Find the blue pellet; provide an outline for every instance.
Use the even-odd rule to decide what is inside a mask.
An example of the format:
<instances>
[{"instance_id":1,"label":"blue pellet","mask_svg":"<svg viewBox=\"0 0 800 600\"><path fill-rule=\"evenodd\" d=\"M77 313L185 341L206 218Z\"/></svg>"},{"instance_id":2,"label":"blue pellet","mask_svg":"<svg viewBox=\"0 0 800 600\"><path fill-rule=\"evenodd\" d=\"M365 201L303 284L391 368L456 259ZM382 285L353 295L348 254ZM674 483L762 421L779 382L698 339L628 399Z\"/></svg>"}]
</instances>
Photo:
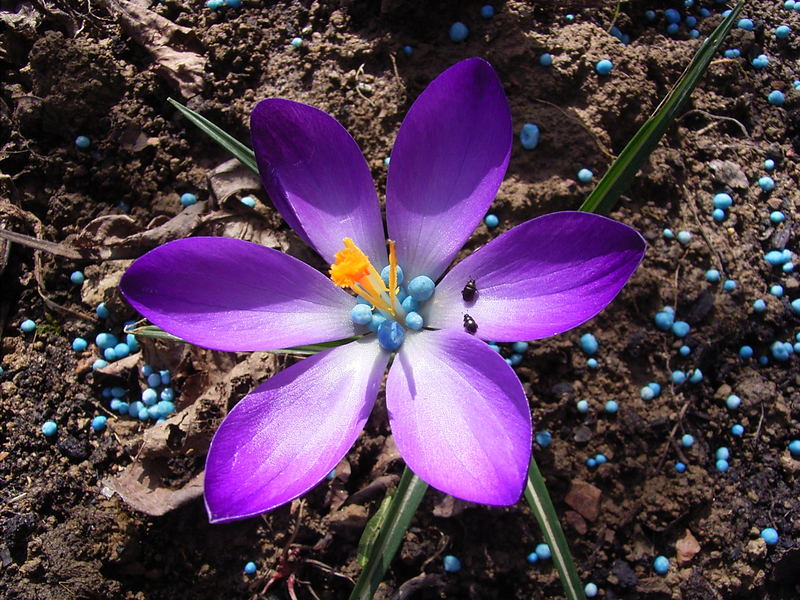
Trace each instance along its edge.
<instances>
[{"instance_id":1,"label":"blue pellet","mask_svg":"<svg viewBox=\"0 0 800 600\"><path fill-rule=\"evenodd\" d=\"M676 24L680 22L682 18L681 13L677 10L673 8L669 8L664 11L664 15L666 22L672 24Z\"/></svg>"},{"instance_id":2,"label":"blue pellet","mask_svg":"<svg viewBox=\"0 0 800 600\"><path fill-rule=\"evenodd\" d=\"M769 59L767 55L761 54L754 58L751 62L752 66L757 69L763 69L769 65Z\"/></svg>"},{"instance_id":3,"label":"blue pellet","mask_svg":"<svg viewBox=\"0 0 800 600\"><path fill-rule=\"evenodd\" d=\"M125 396L126 394L126 389L120 386L115 386L111 388L110 393L113 398L121 398Z\"/></svg>"},{"instance_id":4,"label":"blue pellet","mask_svg":"<svg viewBox=\"0 0 800 600\"><path fill-rule=\"evenodd\" d=\"M741 18L737 23L737 27L746 31L752 31L754 27L753 21L747 18Z\"/></svg>"},{"instance_id":5,"label":"blue pellet","mask_svg":"<svg viewBox=\"0 0 800 600\"><path fill-rule=\"evenodd\" d=\"M127 343L119 343L114 346L114 352L116 356L116 359L124 358L130 354L130 349Z\"/></svg>"},{"instance_id":6,"label":"blue pellet","mask_svg":"<svg viewBox=\"0 0 800 600\"><path fill-rule=\"evenodd\" d=\"M369 306L362 304L356 304L351 311L351 319L354 324L359 325L367 325L371 323L372 319L372 311ZM159 377L159 383L160 381L160 375Z\"/></svg>"},{"instance_id":7,"label":"blue pellet","mask_svg":"<svg viewBox=\"0 0 800 600\"><path fill-rule=\"evenodd\" d=\"M718 472L727 472L729 468L729 464L727 460L722 459L718 459L715 463L715 466Z\"/></svg>"},{"instance_id":8,"label":"blue pellet","mask_svg":"<svg viewBox=\"0 0 800 600\"><path fill-rule=\"evenodd\" d=\"M661 391L661 385L655 382L649 382L646 386L653 390L654 394L654 397L658 397L660 395Z\"/></svg>"},{"instance_id":9,"label":"blue pellet","mask_svg":"<svg viewBox=\"0 0 800 600\"><path fill-rule=\"evenodd\" d=\"M679 349L679 354L684 357L689 355L691 352L691 348L688 346L684 344Z\"/></svg>"},{"instance_id":10,"label":"blue pellet","mask_svg":"<svg viewBox=\"0 0 800 600\"><path fill-rule=\"evenodd\" d=\"M737 410L741 404L741 399L738 395L734 394L730 394L726 399L726 405L729 410Z\"/></svg>"},{"instance_id":11,"label":"blue pellet","mask_svg":"<svg viewBox=\"0 0 800 600\"><path fill-rule=\"evenodd\" d=\"M79 271L74 271L70 276L70 280L73 284L77 285L81 285L84 283L85 279L83 272Z\"/></svg>"},{"instance_id":12,"label":"blue pellet","mask_svg":"<svg viewBox=\"0 0 800 600\"><path fill-rule=\"evenodd\" d=\"M720 209L714 209L712 212L712 217L715 221L720 222L724 221L727 215L726 214L724 210Z\"/></svg>"},{"instance_id":13,"label":"blue pellet","mask_svg":"<svg viewBox=\"0 0 800 600\"><path fill-rule=\"evenodd\" d=\"M691 240L692 236L690 232L683 230L678 232L677 237L678 242L682 245L687 245Z\"/></svg>"},{"instance_id":14,"label":"blue pellet","mask_svg":"<svg viewBox=\"0 0 800 600\"><path fill-rule=\"evenodd\" d=\"M599 365L598 366L598 361L594 358L589 358L586 363L588 368L591 369L597 369Z\"/></svg>"},{"instance_id":15,"label":"blue pellet","mask_svg":"<svg viewBox=\"0 0 800 600\"><path fill-rule=\"evenodd\" d=\"M740 347L738 354L740 358L744 359L748 359L752 357L754 353L753 348L748 345L744 345Z\"/></svg>"},{"instance_id":16,"label":"blue pellet","mask_svg":"<svg viewBox=\"0 0 800 600\"><path fill-rule=\"evenodd\" d=\"M166 387L160 392L159 396L162 401L167 401L172 402L174 399L174 390L170 387Z\"/></svg>"},{"instance_id":17,"label":"blue pellet","mask_svg":"<svg viewBox=\"0 0 800 600\"><path fill-rule=\"evenodd\" d=\"M720 281L720 272L715 269L710 269L705 272L705 277L708 282L713 283Z\"/></svg>"},{"instance_id":18,"label":"blue pellet","mask_svg":"<svg viewBox=\"0 0 800 600\"><path fill-rule=\"evenodd\" d=\"M197 199L196 195L192 193L186 192L181 195L180 200L181 205L185 207L190 206L196 203Z\"/></svg>"},{"instance_id":19,"label":"blue pellet","mask_svg":"<svg viewBox=\"0 0 800 600\"><path fill-rule=\"evenodd\" d=\"M670 563L666 556L661 555L657 556L653 562L653 568L656 573L660 575L664 575L668 572L670 568Z\"/></svg>"},{"instance_id":20,"label":"blue pellet","mask_svg":"<svg viewBox=\"0 0 800 600\"><path fill-rule=\"evenodd\" d=\"M142 401L145 405L149 407L156 403L158 398L158 394L156 390L151 387L145 389L142 393L141 397Z\"/></svg>"},{"instance_id":21,"label":"blue pellet","mask_svg":"<svg viewBox=\"0 0 800 600\"><path fill-rule=\"evenodd\" d=\"M597 463L595 458L591 457L591 458L586 459L585 463L588 468L592 469L596 467Z\"/></svg>"},{"instance_id":22,"label":"blue pellet","mask_svg":"<svg viewBox=\"0 0 800 600\"><path fill-rule=\"evenodd\" d=\"M676 370L671 373L671 380L674 384L679 385L685 383L686 379L686 374L681 370Z\"/></svg>"},{"instance_id":23,"label":"blue pellet","mask_svg":"<svg viewBox=\"0 0 800 600\"><path fill-rule=\"evenodd\" d=\"M774 181L771 177L767 176L763 176L759 178L758 183L759 187L764 191L768 192L774 189L775 185Z\"/></svg>"},{"instance_id":24,"label":"blue pellet","mask_svg":"<svg viewBox=\"0 0 800 600\"><path fill-rule=\"evenodd\" d=\"M159 373L162 385L168 385L171 381L171 376L168 370L160 370Z\"/></svg>"},{"instance_id":25,"label":"blue pellet","mask_svg":"<svg viewBox=\"0 0 800 600\"><path fill-rule=\"evenodd\" d=\"M610 414L614 414L618 412L618 404L615 400L610 400L605 403L604 408L605 412L606 412Z\"/></svg>"},{"instance_id":26,"label":"blue pellet","mask_svg":"<svg viewBox=\"0 0 800 600\"><path fill-rule=\"evenodd\" d=\"M80 337L75 337L72 342L72 349L77 352L85 351L88 346L88 342L84 338Z\"/></svg>"},{"instance_id":27,"label":"blue pellet","mask_svg":"<svg viewBox=\"0 0 800 600\"><path fill-rule=\"evenodd\" d=\"M735 280L731 279L728 279L724 281L723 285L723 289L726 291L731 292L737 289L737 284Z\"/></svg>"},{"instance_id":28,"label":"blue pellet","mask_svg":"<svg viewBox=\"0 0 800 600\"><path fill-rule=\"evenodd\" d=\"M604 454L600 453L598 453L594 458L598 466L606 463L608 459L607 458Z\"/></svg>"},{"instance_id":29,"label":"blue pellet","mask_svg":"<svg viewBox=\"0 0 800 600\"><path fill-rule=\"evenodd\" d=\"M770 287L769 293L774 296L778 298L782 297L784 293L784 290L782 286L778 284L775 284Z\"/></svg>"},{"instance_id":30,"label":"blue pellet","mask_svg":"<svg viewBox=\"0 0 800 600\"><path fill-rule=\"evenodd\" d=\"M685 448L689 448L693 445L695 441L693 436L689 434L684 434L681 438L680 442L683 447Z\"/></svg>"},{"instance_id":31,"label":"blue pellet","mask_svg":"<svg viewBox=\"0 0 800 600\"><path fill-rule=\"evenodd\" d=\"M256 203L256 199L252 196L247 196L241 197L240 201L242 204L250 208L254 208Z\"/></svg>"},{"instance_id":32,"label":"blue pellet","mask_svg":"<svg viewBox=\"0 0 800 600\"><path fill-rule=\"evenodd\" d=\"M522 361L524 357L520 354L515 353L510 356L510 361L512 366L518 366Z\"/></svg>"},{"instance_id":33,"label":"blue pellet","mask_svg":"<svg viewBox=\"0 0 800 600\"><path fill-rule=\"evenodd\" d=\"M534 551L540 560L545 560L550 559L552 555L551 550L548 544L544 543L541 543L536 546Z\"/></svg>"},{"instance_id":34,"label":"blue pellet","mask_svg":"<svg viewBox=\"0 0 800 600\"><path fill-rule=\"evenodd\" d=\"M32 333L36 328L36 322L30 319L26 319L20 324L20 328L23 332L28 333Z\"/></svg>"},{"instance_id":35,"label":"blue pellet","mask_svg":"<svg viewBox=\"0 0 800 600\"><path fill-rule=\"evenodd\" d=\"M606 59L602 59L595 64L595 69L598 74L603 76L607 75L611 72L613 68L613 64L610 60Z\"/></svg>"},{"instance_id":36,"label":"blue pellet","mask_svg":"<svg viewBox=\"0 0 800 600\"><path fill-rule=\"evenodd\" d=\"M257 570L257 566L255 562L251 561L249 561L244 565L243 570L245 574L251 575L255 574Z\"/></svg>"},{"instance_id":37,"label":"blue pellet","mask_svg":"<svg viewBox=\"0 0 800 600\"><path fill-rule=\"evenodd\" d=\"M680 473L684 473L686 470L686 464L680 461L679 461L675 463L675 468L676 472Z\"/></svg>"},{"instance_id":38,"label":"blue pellet","mask_svg":"<svg viewBox=\"0 0 800 600\"><path fill-rule=\"evenodd\" d=\"M777 39L786 39L790 35L791 31L790 27L786 25L779 25L775 30L774 34Z\"/></svg>"},{"instance_id":39,"label":"blue pellet","mask_svg":"<svg viewBox=\"0 0 800 600\"><path fill-rule=\"evenodd\" d=\"M404 55L408 57L412 56L413 52L413 47L409 45L405 45L404 47L403 45L403 51Z\"/></svg>"},{"instance_id":40,"label":"blue pellet","mask_svg":"<svg viewBox=\"0 0 800 600\"><path fill-rule=\"evenodd\" d=\"M585 585L584 589L584 593L587 598L592 598L596 597L599 591L598 586L594 583L590 582Z\"/></svg>"},{"instance_id":41,"label":"blue pellet","mask_svg":"<svg viewBox=\"0 0 800 600\"><path fill-rule=\"evenodd\" d=\"M718 448L715 453L715 458L718 460L728 460L730 457L730 452L728 448L723 446Z\"/></svg>"},{"instance_id":42,"label":"blue pellet","mask_svg":"<svg viewBox=\"0 0 800 600\"><path fill-rule=\"evenodd\" d=\"M671 329L674 323L674 314L665 311L661 311L655 315L654 320L655 326L659 329L663 331L667 331Z\"/></svg>"},{"instance_id":43,"label":"blue pellet","mask_svg":"<svg viewBox=\"0 0 800 600\"><path fill-rule=\"evenodd\" d=\"M536 433L535 438L536 443L541 447L544 448L548 447L552 442L552 434L548 431L541 431Z\"/></svg>"},{"instance_id":44,"label":"blue pellet","mask_svg":"<svg viewBox=\"0 0 800 600\"><path fill-rule=\"evenodd\" d=\"M734 424L731 428L731 434L735 436L740 437L744 434L744 427L740 424Z\"/></svg>"},{"instance_id":45,"label":"blue pellet","mask_svg":"<svg viewBox=\"0 0 800 600\"><path fill-rule=\"evenodd\" d=\"M102 359L96 359L93 363L92 368L95 370L104 368L108 366L108 362L106 360Z\"/></svg>"},{"instance_id":46,"label":"blue pellet","mask_svg":"<svg viewBox=\"0 0 800 600\"><path fill-rule=\"evenodd\" d=\"M580 341L580 345L581 349L584 353L588 355L592 355L596 353L599 347L599 345L594 335L590 333L586 333L581 336Z\"/></svg>"},{"instance_id":47,"label":"blue pellet","mask_svg":"<svg viewBox=\"0 0 800 600\"><path fill-rule=\"evenodd\" d=\"M691 373L689 377L689 383L700 383L703 379L703 373L699 368L695 368Z\"/></svg>"},{"instance_id":48,"label":"blue pellet","mask_svg":"<svg viewBox=\"0 0 800 600\"><path fill-rule=\"evenodd\" d=\"M755 312L758 313L764 312L766 309L766 304L764 300L762 299L758 299L753 302L752 306Z\"/></svg>"},{"instance_id":49,"label":"blue pellet","mask_svg":"<svg viewBox=\"0 0 800 600\"><path fill-rule=\"evenodd\" d=\"M110 362L116 361L117 357L114 347L108 347L110 348L105 348L103 351L103 355L105 359L106 360Z\"/></svg>"},{"instance_id":50,"label":"blue pellet","mask_svg":"<svg viewBox=\"0 0 800 600\"><path fill-rule=\"evenodd\" d=\"M760 536L768 546L773 546L777 544L779 540L779 535L777 531L771 527L766 527L760 532Z\"/></svg>"},{"instance_id":51,"label":"blue pellet","mask_svg":"<svg viewBox=\"0 0 800 600\"><path fill-rule=\"evenodd\" d=\"M678 23L671 23L667 25L666 30L668 34L673 35L677 34L680 28Z\"/></svg>"},{"instance_id":52,"label":"blue pellet","mask_svg":"<svg viewBox=\"0 0 800 600\"><path fill-rule=\"evenodd\" d=\"M291 45L294 49L298 49L302 47L303 43L303 42L302 38L298 37L293 37L290 43Z\"/></svg>"},{"instance_id":53,"label":"blue pellet","mask_svg":"<svg viewBox=\"0 0 800 600\"><path fill-rule=\"evenodd\" d=\"M460 571L462 567L460 560L456 556L452 555L445 555L443 558L443 568L445 572L451 573L455 573Z\"/></svg>"},{"instance_id":54,"label":"blue pellet","mask_svg":"<svg viewBox=\"0 0 800 600\"><path fill-rule=\"evenodd\" d=\"M773 358L778 361L783 362L788 360L790 355L783 343L779 341L775 341L770 347L770 352Z\"/></svg>"},{"instance_id":55,"label":"blue pellet","mask_svg":"<svg viewBox=\"0 0 800 600\"><path fill-rule=\"evenodd\" d=\"M532 123L526 123L522 128L519 135L520 142L523 148L530 150L534 149L538 146L540 139L540 128L536 125Z\"/></svg>"},{"instance_id":56,"label":"blue pellet","mask_svg":"<svg viewBox=\"0 0 800 600\"><path fill-rule=\"evenodd\" d=\"M104 319L108 318L110 315L110 313L106 306L104 302L98 304L95 310L96 313L99 318Z\"/></svg>"},{"instance_id":57,"label":"blue pellet","mask_svg":"<svg viewBox=\"0 0 800 600\"><path fill-rule=\"evenodd\" d=\"M643 386L640 391L640 396L642 400L649 401L655 398L655 394L652 388L648 386Z\"/></svg>"},{"instance_id":58,"label":"blue pellet","mask_svg":"<svg viewBox=\"0 0 800 600\"><path fill-rule=\"evenodd\" d=\"M576 404L577 411L583 414L587 413L589 409L589 405L588 401L584 400L579 400Z\"/></svg>"},{"instance_id":59,"label":"blue pellet","mask_svg":"<svg viewBox=\"0 0 800 600\"><path fill-rule=\"evenodd\" d=\"M740 50L735 48L733 49L726 49L723 54L725 58L729 59L733 59L738 58L741 54Z\"/></svg>"},{"instance_id":60,"label":"blue pellet","mask_svg":"<svg viewBox=\"0 0 800 600\"><path fill-rule=\"evenodd\" d=\"M672 326L672 331L675 336L681 338L685 337L689 332L691 330L691 326L687 322L683 321L675 321Z\"/></svg>"},{"instance_id":61,"label":"blue pellet","mask_svg":"<svg viewBox=\"0 0 800 600\"><path fill-rule=\"evenodd\" d=\"M766 262L773 266L779 266L784 264L787 262L787 258L784 252L777 250L773 250L766 253L764 257Z\"/></svg>"},{"instance_id":62,"label":"blue pellet","mask_svg":"<svg viewBox=\"0 0 800 600\"><path fill-rule=\"evenodd\" d=\"M385 285L389 286L391 272L390 269L390 265L386 265L381 271L380 275ZM405 274L400 266L395 266L396 284L400 285L403 283L405 278Z\"/></svg>"},{"instance_id":63,"label":"blue pellet","mask_svg":"<svg viewBox=\"0 0 800 600\"><path fill-rule=\"evenodd\" d=\"M548 53L543 53L539 58L539 62L541 66L548 67L552 65L553 61L553 56Z\"/></svg>"},{"instance_id":64,"label":"blue pellet","mask_svg":"<svg viewBox=\"0 0 800 600\"><path fill-rule=\"evenodd\" d=\"M51 437L55 435L57 431L57 425L54 421L50 420L43 423L41 427L42 433L47 437Z\"/></svg>"},{"instance_id":65,"label":"blue pellet","mask_svg":"<svg viewBox=\"0 0 800 600\"><path fill-rule=\"evenodd\" d=\"M449 30L449 36L452 41L457 43L464 41L468 37L469 31L466 25L460 21L452 24Z\"/></svg>"},{"instance_id":66,"label":"blue pellet","mask_svg":"<svg viewBox=\"0 0 800 600\"><path fill-rule=\"evenodd\" d=\"M582 183L590 183L593 178L593 172L589 169L583 168L578 171L577 176L578 180Z\"/></svg>"},{"instance_id":67,"label":"blue pellet","mask_svg":"<svg viewBox=\"0 0 800 600\"><path fill-rule=\"evenodd\" d=\"M481 17L485 19L491 19L494 15L494 8L490 5L484 5L481 9Z\"/></svg>"},{"instance_id":68,"label":"blue pellet","mask_svg":"<svg viewBox=\"0 0 800 600\"><path fill-rule=\"evenodd\" d=\"M785 102L785 96L782 91L776 90L772 90L768 95L768 102L773 105L778 106L782 106Z\"/></svg>"},{"instance_id":69,"label":"blue pellet","mask_svg":"<svg viewBox=\"0 0 800 600\"><path fill-rule=\"evenodd\" d=\"M774 169L775 165L775 164L774 160L770 159L766 159L763 164L764 169L768 171L772 171Z\"/></svg>"},{"instance_id":70,"label":"blue pellet","mask_svg":"<svg viewBox=\"0 0 800 600\"><path fill-rule=\"evenodd\" d=\"M538 562L539 560L539 556L535 553L537 552L531 552L531 553L527 555L526 559L529 564L534 564Z\"/></svg>"},{"instance_id":71,"label":"blue pellet","mask_svg":"<svg viewBox=\"0 0 800 600\"><path fill-rule=\"evenodd\" d=\"M529 343L524 341L517 341L512 344L512 350L514 353L523 354L527 351L529 347Z\"/></svg>"},{"instance_id":72,"label":"blue pellet","mask_svg":"<svg viewBox=\"0 0 800 600\"><path fill-rule=\"evenodd\" d=\"M102 415L98 415L93 418L91 424L91 428L96 432L100 432L104 430L106 426L107 417Z\"/></svg>"},{"instance_id":73,"label":"blue pellet","mask_svg":"<svg viewBox=\"0 0 800 600\"><path fill-rule=\"evenodd\" d=\"M795 439L790 442L787 447L792 456L796 457L800 457L800 439Z\"/></svg>"},{"instance_id":74,"label":"blue pellet","mask_svg":"<svg viewBox=\"0 0 800 600\"><path fill-rule=\"evenodd\" d=\"M91 143L90 139L86 136L80 135L75 138L74 142L76 147L80 149L84 150L90 147Z\"/></svg>"},{"instance_id":75,"label":"blue pellet","mask_svg":"<svg viewBox=\"0 0 800 600\"><path fill-rule=\"evenodd\" d=\"M493 214L489 214L484 217L484 222L489 229L497 227L499 223L499 218Z\"/></svg>"}]
</instances>

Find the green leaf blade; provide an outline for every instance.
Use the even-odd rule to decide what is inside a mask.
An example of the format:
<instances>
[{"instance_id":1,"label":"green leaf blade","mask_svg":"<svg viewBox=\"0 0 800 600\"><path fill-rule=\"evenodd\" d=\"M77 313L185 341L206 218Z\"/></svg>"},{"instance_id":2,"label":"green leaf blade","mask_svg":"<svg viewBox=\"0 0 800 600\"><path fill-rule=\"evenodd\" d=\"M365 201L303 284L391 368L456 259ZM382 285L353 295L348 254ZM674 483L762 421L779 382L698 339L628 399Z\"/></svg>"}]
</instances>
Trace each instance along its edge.
<instances>
[{"instance_id":1,"label":"green leaf blade","mask_svg":"<svg viewBox=\"0 0 800 600\"><path fill-rule=\"evenodd\" d=\"M243 164L257 174L259 174L254 152L248 147L207 119L172 98L168 98L168 101L180 112L196 126L224 149L228 151Z\"/></svg>"},{"instance_id":2,"label":"green leaf blade","mask_svg":"<svg viewBox=\"0 0 800 600\"><path fill-rule=\"evenodd\" d=\"M622 193L629 185L685 104L735 22L744 5L744 0L740 0L731 12L703 43L678 81L644 124L631 139L589 196L580 207L581 211L605 214L614 208Z\"/></svg>"},{"instance_id":3,"label":"green leaf blade","mask_svg":"<svg viewBox=\"0 0 800 600\"><path fill-rule=\"evenodd\" d=\"M416 476L409 468L405 467L402 477L386 511L385 519L375 540L371 547L366 559L366 565L359 577L356 585L350 595L348 600L371 600L396 552L427 489L428 485Z\"/></svg>"}]
</instances>

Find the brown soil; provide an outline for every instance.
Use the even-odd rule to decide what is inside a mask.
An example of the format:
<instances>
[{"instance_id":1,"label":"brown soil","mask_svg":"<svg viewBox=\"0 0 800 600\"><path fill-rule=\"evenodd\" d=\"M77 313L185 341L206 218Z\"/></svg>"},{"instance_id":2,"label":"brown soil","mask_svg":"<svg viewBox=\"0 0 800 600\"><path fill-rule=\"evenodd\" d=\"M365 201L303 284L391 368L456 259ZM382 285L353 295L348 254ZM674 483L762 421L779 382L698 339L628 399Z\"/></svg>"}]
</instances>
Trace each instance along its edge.
<instances>
[{"instance_id":1,"label":"brown soil","mask_svg":"<svg viewBox=\"0 0 800 600\"><path fill-rule=\"evenodd\" d=\"M542 128L540 148L526 152L516 140L508 175L492 208L502 222L496 230L478 227L469 249L538 214L577 207L591 189L575 179L578 168L589 167L599 176L663 97L701 44L683 34L671 39L642 15L673 4L642 1L623 3L616 24L633 39L626 47L610 34L614 4L495 2L496 17L483 21L479 2L322 1L261 3L245 0L241 8L210 11L198 1L170 0L160 3L38 1L0 4L0 226L72 246L104 245L178 215L183 191L198 193L197 217L215 215L191 230L255 239L317 263L271 208L264 192L241 183L221 199L208 175L229 157L177 113L166 99L174 96L244 141L249 111L258 99L277 95L318 106L339 119L360 144L382 191L386 172L383 164L406 109L434 76L461 58L482 55L496 67L511 104L516 131L529 120ZM756 31L734 30L725 46L741 48L743 59L715 59L684 113L663 140L612 216L641 230L650 244L645 262L618 299L596 319L575 332L533 344L518 372L529 394L536 429L554 433L551 446L535 450L567 532L583 580L596 582L604 598L678 599L795 598L800 594L800 506L796 478L800 464L785 448L798 435L800 397L796 358L763 366L736 355L743 343L768 356L772 340L792 340L799 323L788 302L800 295L797 277L769 268L762 256L772 248L797 249L800 120L797 90L800 17L777 1L753 0L746 9ZM31 249L16 244L0 256L0 531L0 596L13 600L92 598L178 599L287 597L284 580L262 593L286 541L295 533L298 598L346 598L352 584L309 561L318 561L349 577L357 577L356 549L360 531L402 469L380 406L335 478L307 494L300 524L298 501L262 517L211 527L199 498L156 518L131 508L106 484L132 463L159 464L164 490L184 490L201 469L206 437L227 409L286 360L208 353L165 344L145 344L145 358L172 369L180 410L195 410L198 436L164 441L173 451L141 453L146 432L156 429L183 437L182 431L111 416L104 434L93 433L88 423L95 414L112 414L100 391L111 384L142 385L132 368L107 376L90 370L98 348L76 354L70 343L135 317L113 286L130 260L78 261L43 253L38 266ZM525 558L542 539L525 503L502 509L465 505L430 490L377 596L383 598L554 598L562 592L551 562L529 565ZM196 78L171 72L142 19L120 19L120 6L141 6L186 29L158 31L167 47L193 55ZM689 357L680 357L675 336L655 330L652 316L666 304L692 325ZM588 369L577 338L590 330L600 342L599 369ZM729 191L735 201L723 225L711 220L711 197L718 191ZM698 367L706 377L697 385L669 386L670 371ZM101 228L89 236L77 236L94 218L127 213L133 218ZM756 184L766 158L775 159L775 190L766 194ZM732 294L703 278L710 267L739 283ZM458 19L471 28L467 42L452 44L446 31ZM732 450L728 473L714 469L714 450L723 445ZM687 247L661 237L665 227L694 233ZM648 403L638 390L649 381L661 382L664 393ZM101 299L113 310L109 323L87 318ZM592 68L601 57L614 60L613 75L600 79ZM778 545L768 548L757 534L768 525L781 533ZM670 557L671 571L662 578L650 566L659 553ZM443 573L443 554L461 558L461 573ZM782 22L794 27L789 40L777 42L771 32ZM770 106L765 97L774 88L787 93L784 107ZM45 439L39 427L50 418L59 424L58 436ZM749 60L764 51L771 57L767 69L755 70ZM254 212L237 202L247 190L260 200ZM728 411L723 401L732 392L743 398L738 412ZM88 276L81 292L68 278L78 267ZM35 334L22 334L18 324L28 317L40 324ZM610 462L591 470L584 461L600 451ZM619 413L608 417L601 408L611 398L619 402ZM91 138L91 148L80 151L72 142L79 134ZM787 222L773 227L768 214L783 209ZM781 300L766 293L778 281L787 291ZM704 36L720 21L717 16L700 21ZM255 577L241 573L249 559L260 566ZM555 56L552 68L538 65L542 51ZM685 432L697 440L689 450L677 443ZM756 315L750 305L760 296L768 310ZM592 405L586 416L575 410L579 398ZM729 434L737 421L746 428L742 439ZM692 555L678 566L677 543ZM127 260L150 246L130 244ZM295 35L305 40L299 51L288 43ZM678 459L689 465L685 474L674 472Z\"/></svg>"}]
</instances>

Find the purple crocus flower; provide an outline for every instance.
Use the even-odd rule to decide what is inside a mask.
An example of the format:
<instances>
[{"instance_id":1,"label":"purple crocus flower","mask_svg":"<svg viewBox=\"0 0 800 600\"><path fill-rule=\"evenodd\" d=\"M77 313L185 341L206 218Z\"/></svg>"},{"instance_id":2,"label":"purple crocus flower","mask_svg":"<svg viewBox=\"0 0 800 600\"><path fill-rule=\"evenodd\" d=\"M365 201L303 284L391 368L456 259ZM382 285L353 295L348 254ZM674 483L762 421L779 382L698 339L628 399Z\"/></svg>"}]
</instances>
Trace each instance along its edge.
<instances>
[{"instance_id":1,"label":"purple crocus flower","mask_svg":"<svg viewBox=\"0 0 800 600\"><path fill-rule=\"evenodd\" d=\"M121 291L135 308L159 327L192 343L223 351L259 351L359 337L355 341L321 352L278 373L242 399L225 418L211 443L205 471L205 500L211 522L222 522L260 514L300 496L321 481L347 453L362 429L375 402L390 357L394 356L386 384L386 402L395 444L409 467L427 483L458 498L496 506L516 503L523 488L531 452L532 428L528 401L515 371L482 340L511 341L540 339L575 327L596 315L614 298L642 260L646 243L635 230L605 217L575 212L554 213L528 221L504 233L445 272L490 205L505 175L512 147L512 123L509 107L496 73L487 62L476 58L459 62L434 80L412 106L398 133L389 168L386 203L389 253L371 173L355 141L336 120L316 108L283 99L266 99L257 105L251 117L252 140L263 184L287 223L331 265L330 278L292 257L272 249L235 239L196 237L167 243L135 261L122 278Z\"/></svg>"}]
</instances>

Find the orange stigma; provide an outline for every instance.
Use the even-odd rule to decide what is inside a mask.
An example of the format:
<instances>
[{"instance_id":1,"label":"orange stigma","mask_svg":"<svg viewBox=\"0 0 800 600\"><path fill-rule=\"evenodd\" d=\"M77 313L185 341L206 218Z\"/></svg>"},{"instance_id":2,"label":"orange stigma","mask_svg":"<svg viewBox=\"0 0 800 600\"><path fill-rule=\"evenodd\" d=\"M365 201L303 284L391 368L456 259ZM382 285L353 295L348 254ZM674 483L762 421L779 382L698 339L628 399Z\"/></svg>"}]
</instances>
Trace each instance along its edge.
<instances>
[{"instance_id":1,"label":"orange stigma","mask_svg":"<svg viewBox=\"0 0 800 600\"><path fill-rule=\"evenodd\" d=\"M396 289L396 274L391 279L394 284L387 288L381 277L364 252L355 244L351 238L345 238L343 242L345 247L334 255L335 260L329 271L332 280L338 287L349 288L358 295L366 300L374 307L388 312L395 316L394 300ZM390 265L394 254L394 243L390 241ZM396 259L392 265L396 267Z\"/></svg>"}]
</instances>

